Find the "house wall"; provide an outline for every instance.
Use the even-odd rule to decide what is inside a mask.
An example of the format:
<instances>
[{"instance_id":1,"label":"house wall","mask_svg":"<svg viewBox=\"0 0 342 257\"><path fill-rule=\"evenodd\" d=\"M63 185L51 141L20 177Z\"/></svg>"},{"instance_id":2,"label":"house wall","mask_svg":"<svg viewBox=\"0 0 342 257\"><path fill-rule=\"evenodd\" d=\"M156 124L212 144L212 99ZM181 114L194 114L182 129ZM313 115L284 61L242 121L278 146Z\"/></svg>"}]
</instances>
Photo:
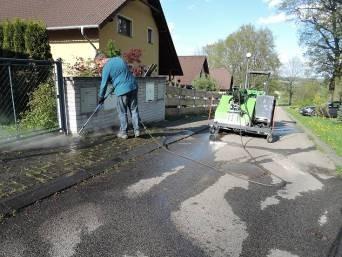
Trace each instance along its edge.
<instances>
[{"instance_id":1,"label":"house wall","mask_svg":"<svg viewBox=\"0 0 342 257\"><path fill-rule=\"evenodd\" d=\"M64 79L65 91L66 112L68 132L72 134L77 134L80 129L90 116L96 107L97 106L98 98L97 94L99 89L100 82L100 78L89 78L69 77ZM141 119L145 122L153 122L160 121L165 119L165 77L150 77L148 78L137 78L138 86L138 107ZM111 96L105 101L103 109L96 114L86 127L86 130L91 131L113 127L119 127L119 121L116 109L116 96ZM112 88L109 84L108 89Z\"/></svg>"},{"instance_id":2,"label":"house wall","mask_svg":"<svg viewBox=\"0 0 342 257\"><path fill-rule=\"evenodd\" d=\"M139 1L129 1L116 15L111 22L108 22L104 27L100 29L99 35L100 43L100 49L106 49L107 43L110 39L114 40L116 46L121 49L122 54L132 48L138 48L142 49L142 64L149 65L154 63L159 66L159 39L158 30L150 8ZM131 20L132 20L132 38L118 33L118 23L117 16L120 15ZM153 44L148 43L147 29L149 28L153 29Z\"/></svg>"},{"instance_id":3,"label":"house wall","mask_svg":"<svg viewBox=\"0 0 342 257\"><path fill-rule=\"evenodd\" d=\"M87 42L75 42L67 41L69 42L50 43L51 51L53 59L55 60L58 58L62 58L63 63L64 67L63 68L66 73L67 70L67 66L75 63L77 57L83 57L86 61L88 58L93 59L95 56L96 52L94 48ZM94 45L98 48L99 47L99 43L94 41Z\"/></svg>"},{"instance_id":4,"label":"house wall","mask_svg":"<svg viewBox=\"0 0 342 257\"><path fill-rule=\"evenodd\" d=\"M82 57L86 59L90 58L93 59L96 53L95 49L85 40L81 34L80 29L76 29L72 30L48 31L49 42L53 59L62 58L64 66L64 71L67 72L67 66L76 62L76 57ZM99 47L98 33L98 29L86 29L85 32L86 34L97 48Z\"/></svg>"}]
</instances>

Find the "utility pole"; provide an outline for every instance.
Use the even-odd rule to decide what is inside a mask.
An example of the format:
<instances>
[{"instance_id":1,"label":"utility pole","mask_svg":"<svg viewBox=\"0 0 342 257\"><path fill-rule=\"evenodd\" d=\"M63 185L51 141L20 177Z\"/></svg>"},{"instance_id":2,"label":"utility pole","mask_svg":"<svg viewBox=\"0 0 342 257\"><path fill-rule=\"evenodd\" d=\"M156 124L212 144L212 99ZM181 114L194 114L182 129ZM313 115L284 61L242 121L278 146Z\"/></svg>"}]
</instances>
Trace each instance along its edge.
<instances>
[{"instance_id":1,"label":"utility pole","mask_svg":"<svg viewBox=\"0 0 342 257\"><path fill-rule=\"evenodd\" d=\"M248 85L248 74L249 64L249 60L252 55L249 51L246 55L247 61L247 66L246 70L245 83L244 88L247 89Z\"/></svg>"}]
</instances>

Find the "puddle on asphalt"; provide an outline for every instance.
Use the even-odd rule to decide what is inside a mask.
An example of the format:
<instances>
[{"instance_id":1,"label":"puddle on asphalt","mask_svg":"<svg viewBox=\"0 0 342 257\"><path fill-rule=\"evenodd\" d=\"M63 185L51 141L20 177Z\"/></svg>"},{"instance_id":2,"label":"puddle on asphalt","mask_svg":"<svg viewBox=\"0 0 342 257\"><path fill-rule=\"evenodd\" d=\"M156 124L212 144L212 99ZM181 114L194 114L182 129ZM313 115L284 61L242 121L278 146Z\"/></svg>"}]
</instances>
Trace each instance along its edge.
<instances>
[{"instance_id":1,"label":"puddle on asphalt","mask_svg":"<svg viewBox=\"0 0 342 257\"><path fill-rule=\"evenodd\" d=\"M263 165L267 168L272 171L286 181L291 182L283 188L277 191L277 194L274 196L266 198L261 204L261 209L264 209L268 206L277 204L281 201L278 200L282 198L284 199L293 200L300 196L304 193L309 191L322 190L323 184L317 179L309 173L303 171L292 161L286 158L277 155L273 155L272 158L273 162L269 164ZM278 168L274 167L273 164L279 165Z\"/></svg>"},{"instance_id":2,"label":"puddle on asphalt","mask_svg":"<svg viewBox=\"0 0 342 257\"><path fill-rule=\"evenodd\" d=\"M171 218L178 231L193 240L197 246L204 250L208 254L213 257L226 256L238 256L241 254L243 241L248 237L247 228L246 224L235 215L231 207L225 199L225 194L230 190L237 187L248 189L248 182L240 180L229 175L224 175L214 184L201 193L184 201L179 208L179 210L171 213Z\"/></svg>"},{"instance_id":3,"label":"puddle on asphalt","mask_svg":"<svg viewBox=\"0 0 342 257\"><path fill-rule=\"evenodd\" d=\"M222 148L227 145L227 143L220 141L209 141L209 144L212 150L212 151L216 151Z\"/></svg>"},{"instance_id":4,"label":"puddle on asphalt","mask_svg":"<svg viewBox=\"0 0 342 257\"><path fill-rule=\"evenodd\" d=\"M328 216L328 212L326 209L325 211L321 217L319 218L318 222L321 227L325 225L327 223L328 219L327 214Z\"/></svg>"},{"instance_id":5,"label":"puddle on asphalt","mask_svg":"<svg viewBox=\"0 0 342 257\"><path fill-rule=\"evenodd\" d=\"M134 255L130 255L124 254L123 257L150 257L148 256L143 253L139 251L137 251Z\"/></svg>"},{"instance_id":6,"label":"puddle on asphalt","mask_svg":"<svg viewBox=\"0 0 342 257\"><path fill-rule=\"evenodd\" d=\"M49 219L42 224L39 229L40 236L49 243L51 246L49 253L51 257L70 257L74 255L76 247L81 241L81 236L85 234L90 234L103 225L100 219L102 211L98 207L93 204L84 204L64 212L54 217Z\"/></svg>"},{"instance_id":7,"label":"puddle on asphalt","mask_svg":"<svg viewBox=\"0 0 342 257\"><path fill-rule=\"evenodd\" d=\"M272 249L270 254L266 256L269 257L301 257L297 255L294 255L291 253L284 251L283 251L276 249L277 250L273 249Z\"/></svg>"},{"instance_id":8,"label":"puddle on asphalt","mask_svg":"<svg viewBox=\"0 0 342 257\"><path fill-rule=\"evenodd\" d=\"M150 178L148 179L143 179L132 185L127 187L125 191L126 195L130 198L136 198L149 191L155 186L159 184L163 181L168 177L177 173L181 170L184 169L184 166L179 166L175 168L168 172L164 172L162 176Z\"/></svg>"}]
</instances>

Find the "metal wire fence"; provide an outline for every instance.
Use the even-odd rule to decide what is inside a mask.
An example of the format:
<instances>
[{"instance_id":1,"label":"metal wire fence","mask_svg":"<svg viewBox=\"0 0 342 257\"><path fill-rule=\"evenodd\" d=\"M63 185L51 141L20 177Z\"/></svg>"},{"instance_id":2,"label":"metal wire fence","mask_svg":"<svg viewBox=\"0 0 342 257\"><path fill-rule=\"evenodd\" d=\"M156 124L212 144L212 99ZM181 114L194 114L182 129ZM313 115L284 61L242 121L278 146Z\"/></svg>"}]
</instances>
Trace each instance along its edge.
<instances>
[{"instance_id":1,"label":"metal wire fence","mask_svg":"<svg viewBox=\"0 0 342 257\"><path fill-rule=\"evenodd\" d=\"M6 141L45 132L64 129L64 121L63 111L64 103L61 91L63 91L61 66L61 62L0 58L0 143Z\"/></svg>"}]
</instances>

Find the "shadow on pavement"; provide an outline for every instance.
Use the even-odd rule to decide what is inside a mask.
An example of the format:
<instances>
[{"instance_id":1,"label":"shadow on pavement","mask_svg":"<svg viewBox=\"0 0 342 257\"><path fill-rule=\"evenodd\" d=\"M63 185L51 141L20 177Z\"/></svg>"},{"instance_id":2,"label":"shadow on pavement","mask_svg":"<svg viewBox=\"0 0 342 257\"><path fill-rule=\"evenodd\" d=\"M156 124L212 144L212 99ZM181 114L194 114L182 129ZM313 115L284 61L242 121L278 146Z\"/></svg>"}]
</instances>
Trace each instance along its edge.
<instances>
[{"instance_id":1,"label":"shadow on pavement","mask_svg":"<svg viewBox=\"0 0 342 257\"><path fill-rule=\"evenodd\" d=\"M334 242L332 244L330 249L329 250L327 257L341 257L342 255L342 227L341 227Z\"/></svg>"}]
</instances>

